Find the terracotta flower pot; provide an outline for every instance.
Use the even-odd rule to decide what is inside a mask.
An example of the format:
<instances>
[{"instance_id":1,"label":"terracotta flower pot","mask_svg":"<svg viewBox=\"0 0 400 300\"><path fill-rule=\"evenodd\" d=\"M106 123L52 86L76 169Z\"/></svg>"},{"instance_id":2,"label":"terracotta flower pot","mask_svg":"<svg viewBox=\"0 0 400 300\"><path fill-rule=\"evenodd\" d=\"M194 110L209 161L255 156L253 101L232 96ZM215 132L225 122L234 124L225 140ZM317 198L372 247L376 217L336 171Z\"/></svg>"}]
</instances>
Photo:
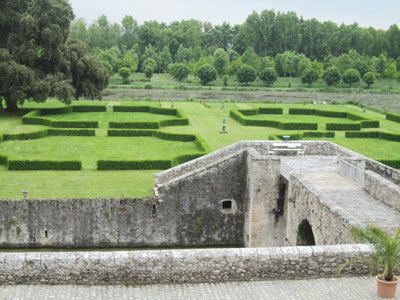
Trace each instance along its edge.
<instances>
[{"instance_id":1,"label":"terracotta flower pot","mask_svg":"<svg viewBox=\"0 0 400 300\"><path fill-rule=\"evenodd\" d=\"M396 294L396 288L399 281L399 277L393 276L393 281L387 281L383 280L383 276L382 275L378 275L376 276L377 286L377 293L379 297L386 298L393 298Z\"/></svg>"}]
</instances>

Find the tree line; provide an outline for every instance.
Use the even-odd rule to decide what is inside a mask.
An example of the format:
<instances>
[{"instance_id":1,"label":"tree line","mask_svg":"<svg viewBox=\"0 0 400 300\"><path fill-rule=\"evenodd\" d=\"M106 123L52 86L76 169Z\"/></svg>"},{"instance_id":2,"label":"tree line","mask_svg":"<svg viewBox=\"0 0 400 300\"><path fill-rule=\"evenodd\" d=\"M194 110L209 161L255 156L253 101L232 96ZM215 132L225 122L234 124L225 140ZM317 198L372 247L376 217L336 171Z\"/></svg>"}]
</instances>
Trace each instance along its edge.
<instances>
[{"instance_id":1,"label":"tree line","mask_svg":"<svg viewBox=\"0 0 400 300\"><path fill-rule=\"evenodd\" d=\"M278 76L290 76L301 77L312 68L321 77L328 68L337 67L342 76L347 69L356 69L361 77L370 72L377 77L395 78L400 68L400 30L395 23L387 30L378 30L372 27L362 28L355 23L351 25L338 25L332 22L321 22L315 19L305 20L294 12L282 13L264 9L260 14L253 12L243 24L231 26L228 22L214 26L210 23L192 19L173 22L168 24L151 21L145 22L140 26L132 16L125 16L120 23L110 23L104 14L88 26L81 18L71 23L70 38L81 40L88 44L91 51L108 69L112 74L117 72L122 68L121 76L127 78L131 72L142 71L150 78L153 72L165 73L181 69L176 79L182 79L182 75L188 72L197 75L201 66L206 64L213 67L219 76L226 74L230 76L236 75L241 65L248 65L255 69L257 76L268 67L274 69Z\"/></svg>"}]
</instances>

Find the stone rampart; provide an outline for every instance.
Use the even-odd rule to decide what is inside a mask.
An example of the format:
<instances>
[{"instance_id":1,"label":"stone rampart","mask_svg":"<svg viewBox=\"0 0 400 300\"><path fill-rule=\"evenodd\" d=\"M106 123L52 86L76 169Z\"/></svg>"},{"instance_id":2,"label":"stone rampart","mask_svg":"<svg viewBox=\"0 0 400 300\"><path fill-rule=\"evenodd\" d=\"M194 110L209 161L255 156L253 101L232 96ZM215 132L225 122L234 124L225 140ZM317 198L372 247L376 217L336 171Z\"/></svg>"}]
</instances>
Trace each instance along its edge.
<instances>
[{"instance_id":1,"label":"stone rampart","mask_svg":"<svg viewBox=\"0 0 400 300\"><path fill-rule=\"evenodd\" d=\"M337 276L337 267L351 259L359 257L369 257L372 253L372 248L368 245L349 245L320 246L306 247L246 248L169 250L90 252L48 252L0 253L0 284L143 284L166 283L190 283L253 280L314 278ZM341 272L342 276L351 275L365 275L370 272L364 262L359 262L348 266Z\"/></svg>"}]
</instances>

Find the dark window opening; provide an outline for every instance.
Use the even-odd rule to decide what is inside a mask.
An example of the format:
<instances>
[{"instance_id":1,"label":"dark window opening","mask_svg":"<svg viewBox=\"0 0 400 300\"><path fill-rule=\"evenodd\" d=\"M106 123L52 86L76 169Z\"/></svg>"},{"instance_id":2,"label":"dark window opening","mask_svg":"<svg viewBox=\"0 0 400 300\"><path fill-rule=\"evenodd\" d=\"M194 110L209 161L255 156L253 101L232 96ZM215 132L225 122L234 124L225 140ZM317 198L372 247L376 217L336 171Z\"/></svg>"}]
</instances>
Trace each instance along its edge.
<instances>
[{"instance_id":1,"label":"dark window opening","mask_svg":"<svg viewBox=\"0 0 400 300\"><path fill-rule=\"evenodd\" d=\"M48 238L48 233L46 229L45 232L45 237Z\"/></svg>"},{"instance_id":2,"label":"dark window opening","mask_svg":"<svg viewBox=\"0 0 400 300\"><path fill-rule=\"evenodd\" d=\"M307 220L303 220L300 224L298 228L297 245L298 246L311 246L315 245L315 240L311 225L310 224Z\"/></svg>"},{"instance_id":3,"label":"dark window opening","mask_svg":"<svg viewBox=\"0 0 400 300\"><path fill-rule=\"evenodd\" d=\"M228 200L227 201L223 201L222 204L222 209L232 209L232 201Z\"/></svg>"}]
</instances>

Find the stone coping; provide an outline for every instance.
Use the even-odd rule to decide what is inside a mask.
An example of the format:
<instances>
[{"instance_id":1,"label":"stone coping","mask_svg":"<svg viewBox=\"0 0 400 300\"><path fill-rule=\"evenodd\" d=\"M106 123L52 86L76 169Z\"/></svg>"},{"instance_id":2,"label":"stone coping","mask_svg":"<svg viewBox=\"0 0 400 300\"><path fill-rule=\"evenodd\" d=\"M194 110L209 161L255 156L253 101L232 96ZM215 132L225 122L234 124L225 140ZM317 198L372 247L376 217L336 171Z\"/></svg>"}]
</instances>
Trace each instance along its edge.
<instances>
[{"instance_id":1,"label":"stone coping","mask_svg":"<svg viewBox=\"0 0 400 300\"><path fill-rule=\"evenodd\" d=\"M0 252L0 284L134 284L217 282L246 280L291 279L325 277L332 277L337 276L337 268L346 261L359 257L369 257L373 252L372 246L364 244L350 244L346 245L254 248L197 249L169 250L124 251L50 252ZM347 266L340 275L365 275L370 272L364 262L360 262Z\"/></svg>"}]
</instances>

